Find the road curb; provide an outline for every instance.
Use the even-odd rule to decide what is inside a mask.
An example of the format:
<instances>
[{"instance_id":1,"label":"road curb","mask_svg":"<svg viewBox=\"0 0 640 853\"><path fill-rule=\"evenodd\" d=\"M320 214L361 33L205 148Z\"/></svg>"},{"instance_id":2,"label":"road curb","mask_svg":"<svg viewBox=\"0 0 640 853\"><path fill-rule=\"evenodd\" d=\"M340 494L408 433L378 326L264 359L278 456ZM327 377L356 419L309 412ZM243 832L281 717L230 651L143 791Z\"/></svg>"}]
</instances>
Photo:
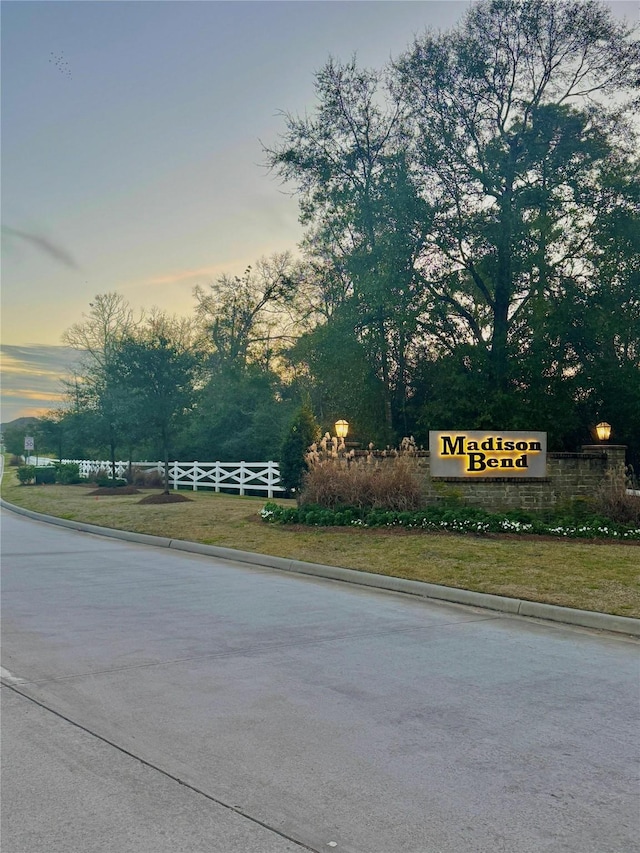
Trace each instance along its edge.
<instances>
[{"instance_id":1,"label":"road curb","mask_svg":"<svg viewBox=\"0 0 640 853\"><path fill-rule=\"evenodd\" d=\"M558 606L393 577L367 572L236 550L228 548L109 528L46 515L11 504L0 497L0 506L15 513L40 521L88 533L136 543L161 547L257 566L371 587L429 599L470 606L516 615L640 637L640 619Z\"/></svg>"}]
</instances>

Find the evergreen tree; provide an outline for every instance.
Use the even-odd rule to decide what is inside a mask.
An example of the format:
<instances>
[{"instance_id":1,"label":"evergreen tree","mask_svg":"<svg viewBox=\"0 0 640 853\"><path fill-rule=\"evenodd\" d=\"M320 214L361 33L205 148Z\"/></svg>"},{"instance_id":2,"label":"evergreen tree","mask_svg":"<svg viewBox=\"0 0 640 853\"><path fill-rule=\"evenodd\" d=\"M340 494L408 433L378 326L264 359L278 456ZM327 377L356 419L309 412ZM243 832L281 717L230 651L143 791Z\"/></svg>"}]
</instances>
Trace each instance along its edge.
<instances>
[{"instance_id":1,"label":"evergreen tree","mask_svg":"<svg viewBox=\"0 0 640 853\"><path fill-rule=\"evenodd\" d=\"M312 444L320 438L320 430L308 405L303 405L293 419L286 437L282 445L280 456L280 472L282 485L290 492L296 492L300 490L304 473L306 469L305 455Z\"/></svg>"}]
</instances>

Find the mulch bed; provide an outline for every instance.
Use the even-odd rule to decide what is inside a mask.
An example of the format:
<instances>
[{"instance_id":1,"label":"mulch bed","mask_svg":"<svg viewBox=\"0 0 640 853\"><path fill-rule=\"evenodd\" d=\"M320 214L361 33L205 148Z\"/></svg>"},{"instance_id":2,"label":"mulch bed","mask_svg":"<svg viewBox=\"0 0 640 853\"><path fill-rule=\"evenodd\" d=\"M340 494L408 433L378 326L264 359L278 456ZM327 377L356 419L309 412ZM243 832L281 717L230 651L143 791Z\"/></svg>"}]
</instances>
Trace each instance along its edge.
<instances>
[{"instance_id":1,"label":"mulch bed","mask_svg":"<svg viewBox=\"0 0 640 853\"><path fill-rule=\"evenodd\" d=\"M166 504L184 502L192 502L192 499L176 493L171 494L162 493L158 494L153 494L146 496L137 503L140 504Z\"/></svg>"},{"instance_id":2,"label":"mulch bed","mask_svg":"<svg viewBox=\"0 0 640 853\"><path fill-rule=\"evenodd\" d=\"M120 487L100 487L88 493L88 496L116 496L125 495L140 494L140 490L133 486L122 486Z\"/></svg>"},{"instance_id":3,"label":"mulch bed","mask_svg":"<svg viewBox=\"0 0 640 853\"><path fill-rule=\"evenodd\" d=\"M166 494L164 492L147 495L137 502L140 504L165 504L178 503L187 501L191 502L193 500L178 493ZM141 490L132 485L118 487L100 487L87 493L88 496L100 497L105 496L128 496L137 494L141 494Z\"/></svg>"}]
</instances>

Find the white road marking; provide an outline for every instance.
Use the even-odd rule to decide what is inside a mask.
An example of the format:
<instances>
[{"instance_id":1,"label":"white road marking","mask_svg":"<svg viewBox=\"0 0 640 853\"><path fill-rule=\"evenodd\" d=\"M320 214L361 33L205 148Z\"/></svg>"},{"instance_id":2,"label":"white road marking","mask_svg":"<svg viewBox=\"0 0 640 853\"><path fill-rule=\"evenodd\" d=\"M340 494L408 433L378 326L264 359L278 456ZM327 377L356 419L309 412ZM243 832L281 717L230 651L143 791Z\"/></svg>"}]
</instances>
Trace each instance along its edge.
<instances>
[{"instance_id":1,"label":"white road marking","mask_svg":"<svg viewBox=\"0 0 640 853\"><path fill-rule=\"evenodd\" d=\"M8 682L16 684L20 684L25 683L25 680L14 675L10 672L4 668L0 666L0 678Z\"/></svg>"}]
</instances>

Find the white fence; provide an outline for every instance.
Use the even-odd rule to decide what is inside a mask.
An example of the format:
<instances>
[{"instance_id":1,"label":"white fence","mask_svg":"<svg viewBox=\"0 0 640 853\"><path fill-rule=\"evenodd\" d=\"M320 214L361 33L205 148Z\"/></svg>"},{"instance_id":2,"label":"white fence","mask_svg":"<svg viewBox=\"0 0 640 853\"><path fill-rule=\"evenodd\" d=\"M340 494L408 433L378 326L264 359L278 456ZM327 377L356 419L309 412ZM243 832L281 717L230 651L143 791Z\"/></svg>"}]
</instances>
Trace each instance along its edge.
<instances>
[{"instance_id":1,"label":"white fence","mask_svg":"<svg viewBox=\"0 0 640 853\"><path fill-rule=\"evenodd\" d=\"M169 463L169 478L173 488L190 487L194 492L201 488L211 488L218 492L222 489L236 491L242 496L248 491L266 492L269 498L285 491L280 484L280 475L278 463L272 461L255 463L237 462L216 462L208 463L175 461ZM143 472L157 472L164 477L164 462L129 462L117 461L115 465L115 476L124 478L131 467ZM111 462L95 460L74 460L66 459L62 462L72 462L79 465L81 477L87 477L101 470L111 473Z\"/></svg>"}]
</instances>

